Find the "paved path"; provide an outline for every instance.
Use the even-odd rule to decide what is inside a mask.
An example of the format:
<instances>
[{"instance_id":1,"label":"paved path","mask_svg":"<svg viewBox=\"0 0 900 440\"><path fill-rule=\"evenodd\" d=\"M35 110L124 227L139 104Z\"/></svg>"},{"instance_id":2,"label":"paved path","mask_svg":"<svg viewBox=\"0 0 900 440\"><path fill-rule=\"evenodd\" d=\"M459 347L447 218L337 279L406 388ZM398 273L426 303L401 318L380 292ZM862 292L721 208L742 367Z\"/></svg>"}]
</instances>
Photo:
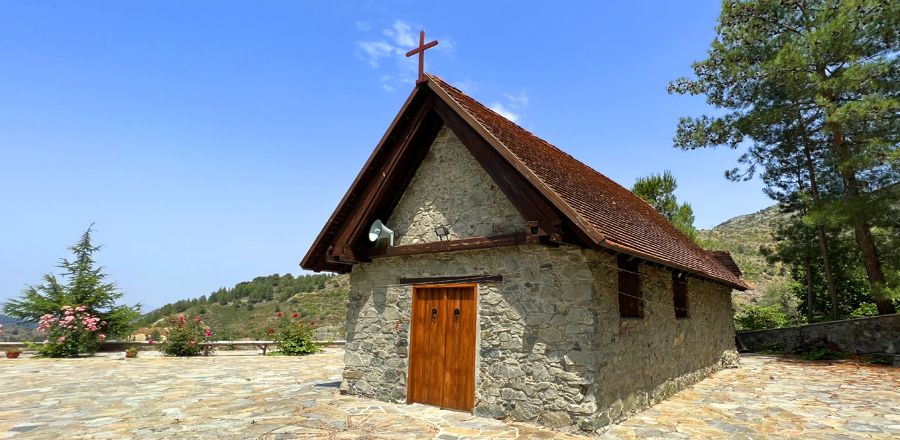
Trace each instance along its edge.
<instances>
[{"instance_id":1,"label":"paved path","mask_svg":"<svg viewBox=\"0 0 900 440\"><path fill-rule=\"evenodd\" d=\"M741 357L741 366L737 369L724 370L663 402L616 425L602 439L668 438L789 439L845 439L900 438L900 368L862 365L849 361L831 363L822 361L812 362L751 355Z\"/></svg>"},{"instance_id":2,"label":"paved path","mask_svg":"<svg viewBox=\"0 0 900 440\"><path fill-rule=\"evenodd\" d=\"M328 348L324 353L301 358L251 356L225 352L209 358L163 358L143 353L141 358L124 360L121 355L69 360L30 359L0 360L0 438L96 439L161 438L382 439L430 438L444 439L481 438L499 439L584 438L559 434L530 425L479 418L461 412L447 411L421 405L395 405L336 393L342 365L342 350ZM744 358L741 369L724 371L615 427L602 438L884 438L900 436L900 369L888 367L862 367L852 364L799 363L755 356Z\"/></svg>"}]
</instances>

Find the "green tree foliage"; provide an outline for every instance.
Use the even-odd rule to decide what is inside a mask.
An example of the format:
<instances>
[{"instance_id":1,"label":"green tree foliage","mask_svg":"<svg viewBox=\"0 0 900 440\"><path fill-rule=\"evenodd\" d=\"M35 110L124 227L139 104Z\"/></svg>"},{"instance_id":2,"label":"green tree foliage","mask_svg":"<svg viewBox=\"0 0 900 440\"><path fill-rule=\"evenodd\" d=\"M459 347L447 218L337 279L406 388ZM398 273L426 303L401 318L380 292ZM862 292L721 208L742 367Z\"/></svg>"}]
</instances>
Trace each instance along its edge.
<instances>
[{"instance_id":1,"label":"green tree foliage","mask_svg":"<svg viewBox=\"0 0 900 440\"><path fill-rule=\"evenodd\" d=\"M656 174L645 177L638 178L631 191L652 206L682 232L693 240L697 241L697 231L694 225L694 214L690 204L686 203L679 204L674 192L677 187L677 181L670 171L666 170L661 174Z\"/></svg>"},{"instance_id":2,"label":"green tree foliage","mask_svg":"<svg viewBox=\"0 0 900 440\"><path fill-rule=\"evenodd\" d=\"M108 277L103 271L103 267L97 266L93 255L100 250L102 246L94 246L91 241L92 225L83 234L78 242L69 248L73 255L73 259L61 259L58 267L63 271L61 279L50 273L43 275L43 284L28 287L19 299L9 300L4 307L5 314L36 324L44 314L57 314L66 306L73 307L86 306L87 313L101 318L100 331L108 336L120 336L126 334L132 326L132 321L139 316L140 305L130 306L116 304L124 296L113 283L106 281Z\"/></svg>"},{"instance_id":3,"label":"green tree foliage","mask_svg":"<svg viewBox=\"0 0 900 440\"><path fill-rule=\"evenodd\" d=\"M776 227L774 235L775 246L760 250L770 262L781 261L789 268L789 276L795 281L790 287L799 304L799 311L806 316L808 322L818 322L834 319L831 298L824 272L823 259L819 258L821 252L816 245L815 230L810 225L795 217ZM834 273L835 287L840 294L837 305L837 318L847 317L862 304L871 300L868 283L852 235L847 231L827 227L826 231L829 244L828 253Z\"/></svg>"},{"instance_id":4,"label":"green tree foliage","mask_svg":"<svg viewBox=\"0 0 900 440\"><path fill-rule=\"evenodd\" d=\"M726 111L723 115L681 118L675 139L676 146L687 149L721 146L747 149L738 162L744 167L731 170L725 174L734 180L749 179L759 169L770 188L782 196L803 202L785 205L814 227L820 262L829 256L826 225L851 234L872 296L881 314L894 312L891 297L900 279L900 268L885 249L890 240L879 239L879 234L895 237L900 229L882 214L892 205L890 188L900 183L900 117L900 60L900 3L872 0L725 0L708 58L693 64L695 78L681 78L670 84L670 92L705 95L709 104ZM837 288L832 291L832 309L837 309ZM817 192L813 178L829 187ZM838 277L829 277L834 285Z\"/></svg>"},{"instance_id":5,"label":"green tree foliage","mask_svg":"<svg viewBox=\"0 0 900 440\"><path fill-rule=\"evenodd\" d=\"M740 330L759 330L763 329L783 327L789 324L789 318L776 306L751 306L746 307L742 313L735 317L735 323Z\"/></svg>"},{"instance_id":6,"label":"green tree foliage","mask_svg":"<svg viewBox=\"0 0 900 440\"><path fill-rule=\"evenodd\" d=\"M876 305L872 303L863 303L856 309L850 313L849 318L859 318L878 315L878 313Z\"/></svg>"}]
</instances>

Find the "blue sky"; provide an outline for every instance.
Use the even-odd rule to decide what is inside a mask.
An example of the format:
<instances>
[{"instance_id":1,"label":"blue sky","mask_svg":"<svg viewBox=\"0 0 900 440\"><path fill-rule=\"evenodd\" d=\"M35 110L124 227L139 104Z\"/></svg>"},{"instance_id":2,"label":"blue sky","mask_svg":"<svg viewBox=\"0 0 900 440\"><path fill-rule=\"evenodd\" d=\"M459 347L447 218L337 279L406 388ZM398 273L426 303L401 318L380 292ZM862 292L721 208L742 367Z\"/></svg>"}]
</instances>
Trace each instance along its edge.
<instances>
[{"instance_id":1,"label":"blue sky","mask_svg":"<svg viewBox=\"0 0 900 440\"><path fill-rule=\"evenodd\" d=\"M140 1L40 2L0 1L0 301L16 296L50 269L89 224L96 223L96 241L106 246L98 258L125 293L127 302L143 302L147 309L181 298L198 296L258 275L300 271L298 263L412 88L417 62L401 57L421 27L441 44L428 52L426 68L627 187L639 176L670 169L679 180L678 197L693 204L700 228L770 205L758 182L731 183L721 176L740 153L727 150L684 152L671 147L678 117L709 111L702 97L668 96L666 82L688 73L690 62L702 58L713 36L720 2L587 2L583 3L459 2L438 7L432 2L320 2Z\"/></svg>"}]
</instances>

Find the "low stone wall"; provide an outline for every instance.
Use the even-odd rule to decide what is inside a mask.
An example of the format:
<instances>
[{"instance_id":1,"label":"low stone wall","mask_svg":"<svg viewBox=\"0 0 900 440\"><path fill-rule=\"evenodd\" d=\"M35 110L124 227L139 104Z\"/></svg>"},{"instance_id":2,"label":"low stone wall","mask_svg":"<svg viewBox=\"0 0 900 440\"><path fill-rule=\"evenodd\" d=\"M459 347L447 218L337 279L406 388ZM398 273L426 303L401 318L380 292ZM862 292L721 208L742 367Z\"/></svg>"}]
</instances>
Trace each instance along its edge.
<instances>
[{"instance_id":1,"label":"low stone wall","mask_svg":"<svg viewBox=\"0 0 900 440\"><path fill-rule=\"evenodd\" d=\"M123 351L130 347L134 347L141 351L146 350L155 350L155 347L145 341L106 341L100 347L98 352L114 352ZM274 341L214 341L206 344L214 345L219 349L250 350L257 350L259 345L275 346ZM26 342L0 342L0 352L13 348L18 348L24 351L30 351ZM346 341L340 340L315 342L322 347L343 347Z\"/></svg>"},{"instance_id":2,"label":"low stone wall","mask_svg":"<svg viewBox=\"0 0 900 440\"><path fill-rule=\"evenodd\" d=\"M900 354L900 314L879 316L811 324L800 326L765 330L741 332L736 335L738 348L753 351L759 351L767 344L778 344L786 351L793 351L799 348L823 345L839 351L858 354L879 353Z\"/></svg>"}]
</instances>

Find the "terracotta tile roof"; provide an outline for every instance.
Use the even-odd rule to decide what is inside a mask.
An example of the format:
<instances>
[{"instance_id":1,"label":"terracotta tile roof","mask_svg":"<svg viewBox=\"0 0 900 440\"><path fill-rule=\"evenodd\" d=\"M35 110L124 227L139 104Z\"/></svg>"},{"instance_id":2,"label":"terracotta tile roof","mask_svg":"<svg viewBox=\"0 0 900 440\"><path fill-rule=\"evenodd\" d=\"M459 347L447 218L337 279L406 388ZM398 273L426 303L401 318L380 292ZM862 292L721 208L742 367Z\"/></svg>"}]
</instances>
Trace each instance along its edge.
<instances>
[{"instance_id":1,"label":"terracotta tile roof","mask_svg":"<svg viewBox=\"0 0 900 440\"><path fill-rule=\"evenodd\" d=\"M480 124L497 142L487 141L504 147L546 187L538 190L549 190L567 205L565 212L574 212L579 218L572 221L590 225L602 239L599 245L631 254L672 267L704 275L742 290L748 287L732 269L710 254L684 235L648 204L625 188L547 142L486 107L436 76L429 75L429 84L438 88L448 96L468 115Z\"/></svg>"},{"instance_id":2,"label":"terracotta tile roof","mask_svg":"<svg viewBox=\"0 0 900 440\"><path fill-rule=\"evenodd\" d=\"M728 251L715 250L711 250L707 252L716 260L726 268L740 278L742 276L742 272L737 264L734 260L731 255Z\"/></svg>"}]
</instances>

